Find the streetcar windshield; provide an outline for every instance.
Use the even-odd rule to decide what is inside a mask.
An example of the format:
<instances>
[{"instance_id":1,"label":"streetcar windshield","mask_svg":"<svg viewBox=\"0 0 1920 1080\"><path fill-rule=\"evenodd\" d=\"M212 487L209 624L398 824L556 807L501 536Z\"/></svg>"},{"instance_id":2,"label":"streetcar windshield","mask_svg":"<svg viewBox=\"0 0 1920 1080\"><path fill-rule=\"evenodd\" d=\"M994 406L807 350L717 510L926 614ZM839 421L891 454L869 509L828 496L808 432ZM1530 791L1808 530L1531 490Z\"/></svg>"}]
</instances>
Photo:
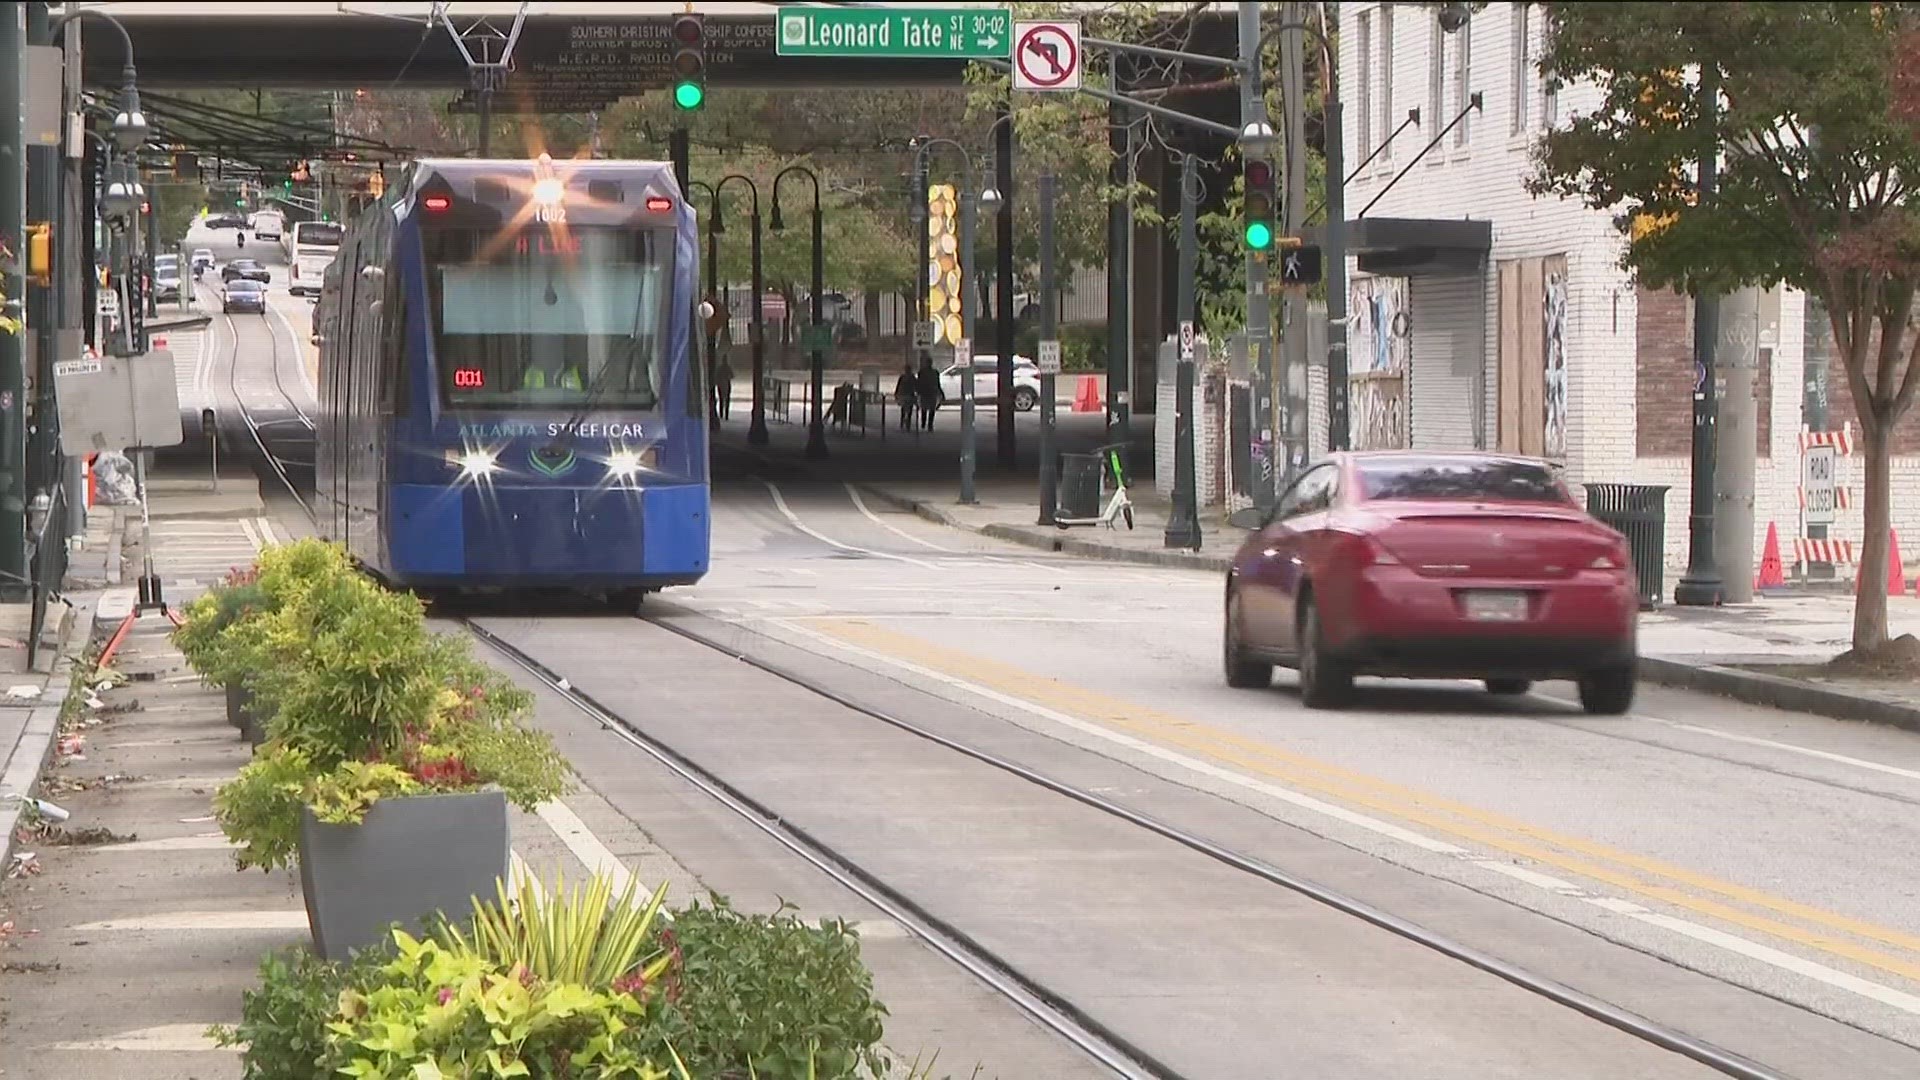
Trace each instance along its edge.
<instances>
[{"instance_id":1,"label":"streetcar windshield","mask_svg":"<svg viewBox=\"0 0 1920 1080\"><path fill-rule=\"evenodd\" d=\"M516 235L430 230L425 241L441 396L450 407L498 409L576 407L591 399L595 407L616 410L651 409L657 405L665 345L667 280L673 235L668 231L591 227L552 232L542 225Z\"/></svg>"}]
</instances>

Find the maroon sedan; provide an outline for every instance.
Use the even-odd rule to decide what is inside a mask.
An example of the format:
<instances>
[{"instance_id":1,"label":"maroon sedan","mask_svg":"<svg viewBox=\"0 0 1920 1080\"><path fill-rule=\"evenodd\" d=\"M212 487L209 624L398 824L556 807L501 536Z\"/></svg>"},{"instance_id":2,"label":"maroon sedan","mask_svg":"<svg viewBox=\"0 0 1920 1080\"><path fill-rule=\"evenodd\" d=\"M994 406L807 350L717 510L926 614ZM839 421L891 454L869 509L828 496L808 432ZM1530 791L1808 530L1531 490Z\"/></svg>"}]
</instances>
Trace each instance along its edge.
<instances>
[{"instance_id":1,"label":"maroon sedan","mask_svg":"<svg viewBox=\"0 0 1920 1080\"><path fill-rule=\"evenodd\" d=\"M1280 497L1264 522L1257 510L1236 513L1234 523L1258 528L1238 549L1227 576L1223 657L1227 682L1234 687L1267 687L1275 664L1297 668L1303 701L1309 708L1338 708L1348 702L1356 675L1482 679L1493 694L1524 694L1534 680L1574 679L1587 712L1619 715L1630 707L1634 695L1638 598L1627 542L1576 505L1551 462L1496 454L1392 451L1335 454L1304 471Z\"/></svg>"}]
</instances>

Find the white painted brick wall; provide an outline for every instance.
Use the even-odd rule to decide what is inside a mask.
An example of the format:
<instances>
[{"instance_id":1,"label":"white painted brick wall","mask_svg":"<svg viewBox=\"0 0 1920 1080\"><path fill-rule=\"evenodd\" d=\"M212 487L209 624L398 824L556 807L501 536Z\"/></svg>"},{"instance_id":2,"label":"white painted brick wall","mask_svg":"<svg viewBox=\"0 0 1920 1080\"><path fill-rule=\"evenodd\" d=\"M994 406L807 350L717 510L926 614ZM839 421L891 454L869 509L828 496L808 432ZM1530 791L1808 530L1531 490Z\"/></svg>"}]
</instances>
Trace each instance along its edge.
<instances>
[{"instance_id":1,"label":"white painted brick wall","mask_svg":"<svg viewBox=\"0 0 1920 1080\"><path fill-rule=\"evenodd\" d=\"M1222 500L1224 485L1224 431L1226 403L1218 398L1207 400L1206 387L1211 380L1219 382L1224 394L1224 375L1213 370L1214 365L1204 363L1197 372L1193 392L1194 415L1198 426L1196 433L1199 453L1195 465L1195 478L1199 489L1201 506L1219 505ZM1154 426L1155 453L1154 488L1160 494L1171 499L1175 487L1176 415L1177 392L1174 382L1177 365L1164 365L1163 377L1156 379ZM1206 339L1202 336L1198 354L1204 359L1206 355Z\"/></svg>"},{"instance_id":2,"label":"white painted brick wall","mask_svg":"<svg viewBox=\"0 0 1920 1080\"><path fill-rule=\"evenodd\" d=\"M1468 145L1456 148L1451 134L1368 211L1369 217L1468 218L1492 222L1493 238L1485 289L1483 424L1489 443L1497 438L1498 262L1564 253L1567 259L1568 476L1576 484L1589 480L1668 484L1666 562L1671 571L1684 568L1687 559L1689 462L1683 458L1638 458L1636 446L1636 303L1632 281L1618 265L1625 241L1612 225L1612 213L1525 191L1533 144L1546 125L1537 71L1529 95L1530 115L1525 135L1511 136L1513 4L1496 2L1477 12L1462 33L1472 34L1470 87L1483 94L1483 110L1471 116ZM1805 298L1790 292L1784 297L1772 366L1771 456L1758 459L1755 478L1756 564L1769 522L1778 525L1784 562L1792 567L1792 539L1801 532L1797 502ZM1422 109L1422 124L1401 134L1388 164L1386 154L1348 186L1346 204L1357 214L1453 116L1453 43L1447 42L1447 82L1438 116L1428 93L1429 48L1435 20L1410 5L1396 5L1393 66L1395 118L1381 118L1376 85L1372 126L1376 143L1415 105ZM1447 378L1451 346L1423 336L1435 305L1455 297L1428 279L1414 278L1411 303L1414 321L1414 429L1417 445L1439 445L1457 436L1455 418L1469 405L1467 380ZM1359 144L1359 13L1374 11L1375 79L1380 79L1379 2L1343 3L1340 65L1348 163L1364 160L1375 148ZM1901 458L1894 463L1893 521L1909 565L1920 562L1920 458ZM1861 541L1858 459L1842 465L1842 479L1852 485L1856 506L1840 511L1830 537ZM1561 121L1595 107L1600 95L1590 84L1563 88L1557 105ZM1537 57L1540 19L1532 18Z\"/></svg>"}]
</instances>

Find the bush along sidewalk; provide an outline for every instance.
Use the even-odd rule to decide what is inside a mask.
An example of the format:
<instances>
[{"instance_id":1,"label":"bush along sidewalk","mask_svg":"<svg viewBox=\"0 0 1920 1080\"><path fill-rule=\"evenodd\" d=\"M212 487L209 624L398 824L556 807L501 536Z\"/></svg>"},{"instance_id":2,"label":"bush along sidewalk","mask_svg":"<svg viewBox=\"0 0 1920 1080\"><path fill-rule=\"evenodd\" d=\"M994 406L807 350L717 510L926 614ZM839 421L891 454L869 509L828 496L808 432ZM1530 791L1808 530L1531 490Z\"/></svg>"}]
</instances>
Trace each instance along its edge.
<instances>
[{"instance_id":1,"label":"bush along sidewalk","mask_svg":"<svg viewBox=\"0 0 1920 1080\"><path fill-rule=\"evenodd\" d=\"M215 815L227 837L240 846L239 865L272 870L297 862L315 948L322 957L340 957L382 939L389 924L414 922L424 911L459 910L508 872L507 802L529 810L563 793L567 769L546 735L521 725L533 699L473 657L467 641L431 633L418 599L386 590L352 568L339 548L312 540L264 552L256 574L240 574L191 604L178 636L182 651L205 677L246 690L248 713L262 735L253 760L214 796Z\"/></svg>"},{"instance_id":2,"label":"bush along sidewalk","mask_svg":"<svg viewBox=\"0 0 1920 1080\"><path fill-rule=\"evenodd\" d=\"M261 988L246 993L241 1024L210 1032L222 1045L242 1047L248 1080L327 1076L414 1080L419 1077L637 1078L641 1080L818 1080L891 1075L878 1046L885 1009L875 1000L851 930L841 924L806 925L789 916L755 917L737 913L719 899L666 919L663 888L644 898L632 884L616 899L606 878L598 875L583 887L546 889L524 878L515 895L500 885L491 901L476 900L466 920L440 920L420 939L394 928L389 944L330 962L302 953L268 955L261 966Z\"/></svg>"},{"instance_id":3,"label":"bush along sidewalk","mask_svg":"<svg viewBox=\"0 0 1920 1080\"><path fill-rule=\"evenodd\" d=\"M240 1025L213 1032L224 1045L242 1047L248 1080L311 1080L316 1077L700 1080L837 1080L894 1075L880 1045L886 1010L875 998L854 932L845 924L739 914L718 897L671 914L663 909L664 893L615 895L603 877L571 890L525 879L510 893L507 802L530 810L567 790L568 768L546 735L524 725L532 697L473 656L468 641L431 633L419 602L360 575L336 545L303 541L276 547L191 604L174 639L198 673L239 696L256 729L254 759L215 794L215 814L242 868L299 868L314 946L264 957L259 988L246 994Z\"/></svg>"}]
</instances>

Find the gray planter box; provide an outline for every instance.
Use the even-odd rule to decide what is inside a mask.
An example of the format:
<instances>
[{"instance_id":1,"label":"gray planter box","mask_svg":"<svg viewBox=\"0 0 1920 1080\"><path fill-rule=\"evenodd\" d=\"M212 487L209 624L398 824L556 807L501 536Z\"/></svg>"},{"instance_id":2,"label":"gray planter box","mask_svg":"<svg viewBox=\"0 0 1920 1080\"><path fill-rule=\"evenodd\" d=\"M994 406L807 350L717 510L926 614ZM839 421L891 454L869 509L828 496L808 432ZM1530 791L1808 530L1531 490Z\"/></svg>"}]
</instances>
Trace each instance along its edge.
<instances>
[{"instance_id":1,"label":"gray planter box","mask_svg":"<svg viewBox=\"0 0 1920 1080\"><path fill-rule=\"evenodd\" d=\"M496 881L509 874L510 842L506 799L500 792L388 798L375 803L358 827L320 823L303 808L299 847L301 885L316 954L330 961L387 940L389 925L398 922L417 934L425 917L439 910L458 918L472 911L472 897L490 898L496 895Z\"/></svg>"}]
</instances>

